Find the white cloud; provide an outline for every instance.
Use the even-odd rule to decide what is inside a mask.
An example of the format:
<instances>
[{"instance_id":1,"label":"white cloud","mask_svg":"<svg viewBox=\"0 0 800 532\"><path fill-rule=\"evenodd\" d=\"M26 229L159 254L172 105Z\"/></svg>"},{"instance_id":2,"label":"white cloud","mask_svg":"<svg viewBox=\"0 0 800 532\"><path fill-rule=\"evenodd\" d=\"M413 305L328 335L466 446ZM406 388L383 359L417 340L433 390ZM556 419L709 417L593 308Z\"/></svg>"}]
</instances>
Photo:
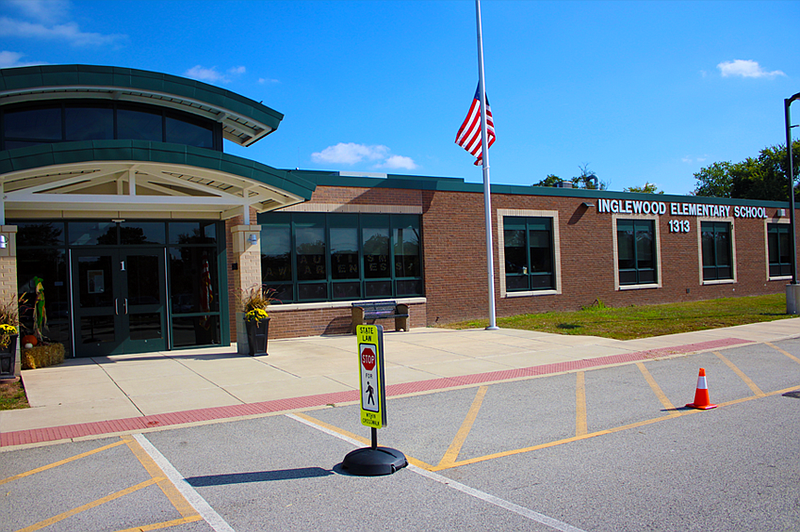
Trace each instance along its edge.
<instances>
[{"instance_id":1,"label":"white cloud","mask_svg":"<svg viewBox=\"0 0 800 532\"><path fill-rule=\"evenodd\" d=\"M215 66L210 68L207 68L200 65L197 65L185 71L184 76L201 81L208 82L219 82L228 83L230 80L223 74L217 71Z\"/></svg>"},{"instance_id":2,"label":"white cloud","mask_svg":"<svg viewBox=\"0 0 800 532\"><path fill-rule=\"evenodd\" d=\"M780 70L768 71L764 70L756 61L748 60L740 60L736 60L719 63L717 67L720 71L723 77L737 76L755 78L785 76L786 74Z\"/></svg>"},{"instance_id":3,"label":"white cloud","mask_svg":"<svg viewBox=\"0 0 800 532\"><path fill-rule=\"evenodd\" d=\"M365 161L375 161L373 168L404 169L411 170L418 167L410 157L390 154L390 149L383 145L368 145L352 143L339 143L333 146L329 146L320 152L311 153L312 160L317 163L342 164L353 165Z\"/></svg>"},{"instance_id":4,"label":"white cloud","mask_svg":"<svg viewBox=\"0 0 800 532\"><path fill-rule=\"evenodd\" d=\"M280 81L276 79L264 78L259 78L258 81L259 84L266 84L279 83Z\"/></svg>"},{"instance_id":5,"label":"white cloud","mask_svg":"<svg viewBox=\"0 0 800 532\"><path fill-rule=\"evenodd\" d=\"M243 66L237 66L239 67L234 67L228 70L229 74L239 75L243 74L246 72L246 68Z\"/></svg>"},{"instance_id":6,"label":"white cloud","mask_svg":"<svg viewBox=\"0 0 800 532\"><path fill-rule=\"evenodd\" d=\"M384 159L390 148L381 145L373 146L351 143L339 143L334 146L330 146L319 152L312 153L312 158L315 162L324 163L355 164L365 159L372 160Z\"/></svg>"},{"instance_id":7,"label":"white cloud","mask_svg":"<svg viewBox=\"0 0 800 532\"><path fill-rule=\"evenodd\" d=\"M103 46L112 45L128 37L121 34L104 35L99 33L83 32L76 22L67 22L60 24L48 25L40 23L35 23L7 17L0 17L0 36L65 41L74 46Z\"/></svg>"},{"instance_id":8,"label":"white cloud","mask_svg":"<svg viewBox=\"0 0 800 532\"><path fill-rule=\"evenodd\" d=\"M397 155L392 155L387 158L383 164L378 165L379 167L393 169L398 169L413 170L418 167L410 157L403 156Z\"/></svg>"},{"instance_id":9,"label":"white cloud","mask_svg":"<svg viewBox=\"0 0 800 532\"><path fill-rule=\"evenodd\" d=\"M26 18L33 19L43 23L53 24L58 21L68 18L68 12L70 8L70 3L66 0L4 0L5 5L14 8Z\"/></svg>"},{"instance_id":10,"label":"white cloud","mask_svg":"<svg viewBox=\"0 0 800 532\"><path fill-rule=\"evenodd\" d=\"M19 61L26 55L21 53L9 51L0 51L0 68L7 68L28 66L46 64L43 62L37 62Z\"/></svg>"}]
</instances>

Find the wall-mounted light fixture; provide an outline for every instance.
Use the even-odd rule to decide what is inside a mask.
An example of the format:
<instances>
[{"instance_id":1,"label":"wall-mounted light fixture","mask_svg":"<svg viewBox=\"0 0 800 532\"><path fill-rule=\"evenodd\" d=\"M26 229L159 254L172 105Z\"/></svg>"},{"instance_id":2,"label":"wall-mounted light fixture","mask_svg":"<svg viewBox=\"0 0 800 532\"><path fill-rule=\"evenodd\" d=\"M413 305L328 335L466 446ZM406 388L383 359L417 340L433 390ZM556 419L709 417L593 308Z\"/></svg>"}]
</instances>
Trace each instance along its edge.
<instances>
[{"instance_id":1,"label":"wall-mounted light fixture","mask_svg":"<svg viewBox=\"0 0 800 532\"><path fill-rule=\"evenodd\" d=\"M252 245L256 245L258 242L258 236L255 234L250 234L248 238L250 244Z\"/></svg>"},{"instance_id":2,"label":"wall-mounted light fixture","mask_svg":"<svg viewBox=\"0 0 800 532\"><path fill-rule=\"evenodd\" d=\"M6 249L8 244L8 241L6 236L4 235L0 235L0 249Z\"/></svg>"},{"instance_id":3,"label":"wall-mounted light fixture","mask_svg":"<svg viewBox=\"0 0 800 532\"><path fill-rule=\"evenodd\" d=\"M592 207L596 206L592 203L588 202L584 202L583 201L582 206L586 208Z\"/></svg>"}]
</instances>

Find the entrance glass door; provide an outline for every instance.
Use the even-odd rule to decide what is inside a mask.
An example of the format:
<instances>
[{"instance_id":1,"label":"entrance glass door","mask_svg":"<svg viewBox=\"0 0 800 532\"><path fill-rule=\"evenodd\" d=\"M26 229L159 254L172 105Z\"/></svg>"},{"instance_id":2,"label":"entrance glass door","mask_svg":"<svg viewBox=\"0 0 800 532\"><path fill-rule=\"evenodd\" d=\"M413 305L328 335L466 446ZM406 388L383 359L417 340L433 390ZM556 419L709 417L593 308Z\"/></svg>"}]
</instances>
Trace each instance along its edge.
<instances>
[{"instance_id":1,"label":"entrance glass door","mask_svg":"<svg viewBox=\"0 0 800 532\"><path fill-rule=\"evenodd\" d=\"M166 346L166 297L165 252L164 248L150 249L90 249L72 250L73 294L73 324L75 331L76 356L96 356L164 350Z\"/></svg>"}]
</instances>

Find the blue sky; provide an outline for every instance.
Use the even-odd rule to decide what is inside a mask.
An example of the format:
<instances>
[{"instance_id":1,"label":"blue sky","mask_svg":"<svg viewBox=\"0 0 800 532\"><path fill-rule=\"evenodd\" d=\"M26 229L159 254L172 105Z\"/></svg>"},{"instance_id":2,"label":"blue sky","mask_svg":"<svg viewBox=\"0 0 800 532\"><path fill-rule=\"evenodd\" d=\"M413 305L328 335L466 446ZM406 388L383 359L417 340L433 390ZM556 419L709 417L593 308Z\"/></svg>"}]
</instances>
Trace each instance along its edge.
<instances>
[{"instance_id":1,"label":"blue sky","mask_svg":"<svg viewBox=\"0 0 800 532\"><path fill-rule=\"evenodd\" d=\"M483 177L473 158L453 141L468 109L478 80L475 11L473 0L421 1L134 1L0 0L0 67L71 63L125 66L194 78L240 93L286 115L278 130L249 149L226 145L225 150L274 167L459 177L478 183ZM800 55L796 51L800 1L516 1L482 0L482 11L487 88L498 138L489 155L492 184L530 185L551 174L570 179L586 164L614 191L651 182L667 193L686 194L695 188L694 172L717 161L740 161L767 146L785 143L783 100L800 91ZM800 102L793 111L800 123Z\"/></svg>"}]
</instances>

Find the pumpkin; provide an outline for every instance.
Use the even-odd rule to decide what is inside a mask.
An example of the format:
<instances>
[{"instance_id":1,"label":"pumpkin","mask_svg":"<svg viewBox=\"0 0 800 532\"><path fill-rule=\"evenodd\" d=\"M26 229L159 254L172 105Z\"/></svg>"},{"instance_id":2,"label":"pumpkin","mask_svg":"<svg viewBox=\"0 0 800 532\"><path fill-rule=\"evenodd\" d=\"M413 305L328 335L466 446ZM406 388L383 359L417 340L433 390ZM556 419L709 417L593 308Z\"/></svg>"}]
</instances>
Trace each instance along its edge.
<instances>
[{"instance_id":1,"label":"pumpkin","mask_svg":"<svg viewBox=\"0 0 800 532\"><path fill-rule=\"evenodd\" d=\"M24 346L30 343L33 347L34 346L38 344L38 342L37 338L33 335L25 335L21 340L22 345Z\"/></svg>"}]
</instances>

